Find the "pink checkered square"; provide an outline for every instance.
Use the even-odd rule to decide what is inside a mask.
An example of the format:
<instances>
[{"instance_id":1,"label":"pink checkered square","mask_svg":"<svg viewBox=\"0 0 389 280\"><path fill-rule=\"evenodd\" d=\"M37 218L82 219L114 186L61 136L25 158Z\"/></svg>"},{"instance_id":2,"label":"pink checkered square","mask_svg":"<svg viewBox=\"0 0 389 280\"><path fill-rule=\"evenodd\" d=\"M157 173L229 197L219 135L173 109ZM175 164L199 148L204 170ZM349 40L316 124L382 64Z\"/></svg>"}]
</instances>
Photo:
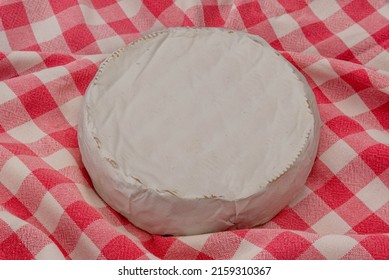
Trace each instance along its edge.
<instances>
[{"instance_id":1,"label":"pink checkered square","mask_svg":"<svg viewBox=\"0 0 389 280\"><path fill-rule=\"evenodd\" d=\"M1 125L4 130L7 131L13 129L22 124L29 121L31 118L27 111L22 105L21 101L18 99L13 99L1 105L0 106L0 118L2 121Z\"/></svg>"},{"instance_id":2,"label":"pink checkered square","mask_svg":"<svg viewBox=\"0 0 389 280\"><path fill-rule=\"evenodd\" d=\"M366 219L367 218L372 214L371 210L359 199L357 197L353 197L345 203L338 208L337 211L338 215L349 225L352 227L355 226ZM350 209L355 209L352 211L348 210Z\"/></svg>"},{"instance_id":3,"label":"pink checkered square","mask_svg":"<svg viewBox=\"0 0 389 280\"><path fill-rule=\"evenodd\" d=\"M36 1L32 0L24 0L23 2L30 24L36 22L43 21L53 16L54 12L49 2L47 0L45 4L41 5L36 5Z\"/></svg>"},{"instance_id":4,"label":"pink checkered square","mask_svg":"<svg viewBox=\"0 0 389 280\"><path fill-rule=\"evenodd\" d=\"M36 41L33 31L30 25L24 25L19 27L18 27L6 31L8 42L12 49L18 51L40 51L40 48ZM23 38L23 40L20 39Z\"/></svg>"}]
</instances>

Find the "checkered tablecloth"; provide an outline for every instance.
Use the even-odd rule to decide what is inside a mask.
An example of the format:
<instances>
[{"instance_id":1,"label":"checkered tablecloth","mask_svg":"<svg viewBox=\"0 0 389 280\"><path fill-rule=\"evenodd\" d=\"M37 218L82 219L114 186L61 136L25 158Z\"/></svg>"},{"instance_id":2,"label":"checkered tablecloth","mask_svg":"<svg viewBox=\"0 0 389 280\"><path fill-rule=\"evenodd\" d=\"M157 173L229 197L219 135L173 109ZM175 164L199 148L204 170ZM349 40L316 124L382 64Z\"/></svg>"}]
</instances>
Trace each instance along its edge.
<instances>
[{"instance_id":1,"label":"checkered tablecloth","mask_svg":"<svg viewBox=\"0 0 389 280\"><path fill-rule=\"evenodd\" d=\"M301 1L275 0L254 1L250 0L144 0L61 0L1 0L0 5L0 259L389 259L389 4L382 0L337 1L333 0ZM149 234L135 227L105 204L95 192L80 157L77 139L77 119L85 91L103 59L116 49L150 31L177 26L209 26L241 30L261 36L301 71L307 79L316 97L323 122L319 150L313 169L303 190L286 209L265 225L256 228L185 237L165 237Z\"/></svg>"}]
</instances>

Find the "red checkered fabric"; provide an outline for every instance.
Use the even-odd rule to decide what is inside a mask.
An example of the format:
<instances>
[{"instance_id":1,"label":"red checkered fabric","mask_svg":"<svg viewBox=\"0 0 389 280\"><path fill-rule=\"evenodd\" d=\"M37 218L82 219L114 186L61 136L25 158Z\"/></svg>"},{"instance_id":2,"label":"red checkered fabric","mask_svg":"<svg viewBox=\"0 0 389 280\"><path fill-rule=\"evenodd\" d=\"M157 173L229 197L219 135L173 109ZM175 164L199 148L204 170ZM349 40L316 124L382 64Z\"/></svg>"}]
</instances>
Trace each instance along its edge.
<instances>
[{"instance_id":1,"label":"red checkered fabric","mask_svg":"<svg viewBox=\"0 0 389 280\"><path fill-rule=\"evenodd\" d=\"M116 0L3 0L0 7L0 259L389 259L389 4L384 0L253 1L249 0L164 0L158 1ZM149 31L177 26L209 26L241 30L261 36L301 71L307 79L316 97L323 122L319 150L313 169L303 190L291 204L268 223L254 229L236 230L196 236L166 237L151 235L135 227L105 204L95 192L80 157L77 140L77 118L85 90L104 58L113 51Z\"/></svg>"}]
</instances>

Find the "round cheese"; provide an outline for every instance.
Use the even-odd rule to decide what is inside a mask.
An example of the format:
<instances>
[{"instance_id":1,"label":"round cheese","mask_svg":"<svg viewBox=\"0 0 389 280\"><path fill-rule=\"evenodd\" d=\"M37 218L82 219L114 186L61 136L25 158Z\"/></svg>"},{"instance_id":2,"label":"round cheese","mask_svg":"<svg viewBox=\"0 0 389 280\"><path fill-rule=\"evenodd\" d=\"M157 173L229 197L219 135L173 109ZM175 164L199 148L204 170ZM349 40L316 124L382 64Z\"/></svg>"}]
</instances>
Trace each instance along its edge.
<instances>
[{"instance_id":1,"label":"round cheese","mask_svg":"<svg viewBox=\"0 0 389 280\"><path fill-rule=\"evenodd\" d=\"M87 90L79 124L79 143L82 159L98 194L112 207L140 228L155 234L190 235L231 229L252 227L267 222L286 206L303 187L315 159L319 137L319 116L315 99L303 76L275 50L259 37L242 32L212 28L171 28L148 35L113 53L102 65Z\"/></svg>"}]
</instances>

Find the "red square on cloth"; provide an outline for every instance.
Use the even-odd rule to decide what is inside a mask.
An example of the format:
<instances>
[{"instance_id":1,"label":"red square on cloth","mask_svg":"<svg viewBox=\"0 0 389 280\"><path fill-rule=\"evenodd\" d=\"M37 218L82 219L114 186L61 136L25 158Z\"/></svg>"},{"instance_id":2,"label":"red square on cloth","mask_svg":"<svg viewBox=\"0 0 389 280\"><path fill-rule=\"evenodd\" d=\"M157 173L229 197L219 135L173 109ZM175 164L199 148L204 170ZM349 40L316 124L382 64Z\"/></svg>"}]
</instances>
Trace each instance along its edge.
<instances>
[{"instance_id":1,"label":"red square on cloth","mask_svg":"<svg viewBox=\"0 0 389 280\"><path fill-rule=\"evenodd\" d=\"M53 10L55 14L57 14L71 7L78 5L78 1L76 0L69 0L63 1L53 0L49 0L50 3Z\"/></svg>"},{"instance_id":2,"label":"red square on cloth","mask_svg":"<svg viewBox=\"0 0 389 280\"><path fill-rule=\"evenodd\" d=\"M156 18L158 18L160 14L164 11L169 7L174 4L173 0L162 0L158 1L150 0L144 0L143 3Z\"/></svg>"},{"instance_id":3,"label":"red square on cloth","mask_svg":"<svg viewBox=\"0 0 389 280\"><path fill-rule=\"evenodd\" d=\"M79 227L81 230L85 230L89 225L97 220L102 218L102 215L95 209L88 204L80 201L76 201L67 207L65 211Z\"/></svg>"},{"instance_id":4,"label":"red square on cloth","mask_svg":"<svg viewBox=\"0 0 389 280\"><path fill-rule=\"evenodd\" d=\"M361 63L356 57L353 52L349 49L345 51L336 56L335 58L342 60L349 61L354 63L361 64Z\"/></svg>"},{"instance_id":5,"label":"red square on cloth","mask_svg":"<svg viewBox=\"0 0 389 280\"><path fill-rule=\"evenodd\" d=\"M281 4L283 6L287 13L292 13L292 12L300 10L306 7L308 5L304 2L306 1L299 1L281 0L276 1Z\"/></svg>"},{"instance_id":6,"label":"red square on cloth","mask_svg":"<svg viewBox=\"0 0 389 280\"><path fill-rule=\"evenodd\" d=\"M342 138L348 135L364 131L364 128L356 121L349 117L343 115L341 116L335 117L335 118L327 122L326 125L340 137Z\"/></svg>"},{"instance_id":7,"label":"red square on cloth","mask_svg":"<svg viewBox=\"0 0 389 280\"><path fill-rule=\"evenodd\" d=\"M389 169L389 146L387 145L381 144L377 144L373 146L371 146L365 150L360 154L361 157L374 172L378 175L380 175L385 171Z\"/></svg>"},{"instance_id":8,"label":"red square on cloth","mask_svg":"<svg viewBox=\"0 0 389 280\"><path fill-rule=\"evenodd\" d=\"M385 222L379 217L375 214L373 213L367 218L355 226L354 225L353 230L359 234L367 234L376 233L374 234L383 233L388 233L389 231L389 225Z\"/></svg>"},{"instance_id":9,"label":"red square on cloth","mask_svg":"<svg viewBox=\"0 0 389 280\"><path fill-rule=\"evenodd\" d=\"M170 237L164 237L156 235L143 242L143 246L152 253L159 258L163 259L169 249L175 241L175 239Z\"/></svg>"},{"instance_id":10,"label":"red square on cloth","mask_svg":"<svg viewBox=\"0 0 389 280\"><path fill-rule=\"evenodd\" d=\"M353 193L336 177L335 176L330 180L322 187L316 191L314 192L333 209L335 209L353 197Z\"/></svg>"},{"instance_id":11,"label":"red square on cloth","mask_svg":"<svg viewBox=\"0 0 389 280\"><path fill-rule=\"evenodd\" d=\"M123 236L118 236L111 240L102 250L102 253L106 259L114 259L118 260L123 259L137 259L144 255L144 253L138 248L136 244L129 239Z\"/></svg>"},{"instance_id":12,"label":"red square on cloth","mask_svg":"<svg viewBox=\"0 0 389 280\"><path fill-rule=\"evenodd\" d=\"M356 70L347 74L341 76L341 78L345 81L357 92L361 91L370 87L372 87L368 74L365 69L359 69L361 70Z\"/></svg>"},{"instance_id":13,"label":"red square on cloth","mask_svg":"<svg viewBox=\"0 0 389 280\"><path fill-rule=\"evenodd\" d=\"M204 21L206 26L213 27L218 27L223 26L224 22L224 20L220 13L220 11L219 6L209 5L205 5L207 6L203 6Z\"/></svg>"},{"instance_id":14,"label":"red square on cloth","mask_svg":"<svg viewBox=\"0 0 389 280\"><path fill-rule=\"evenodd\" d=\"M114 4L118 2L115 0L95 0L92 2L94 7L98 9L106 7Z\"/></svg>"},{"instance_id":15,"label":"red square on cloth","mask_svg":"<svg viewBox=\"0 0 389 280\"><path fill-rule=\"evenodd\" d=\"M361 245L371 254L371 256L375 259L387 260L389 255L389 236L385 235L368 235L361 241Z\"/></svg>"},{"instance_id":16,"label":"red square on cloth","mask_svg":"<svg viewBox=\"0 0 389 280\"><path fill-rule=\"evenodd\" d=\"M376 42L384 48L389 48L389 25L387 25L372 35L372 36L376 41Z\"/></svg>"},{"instance_id":17,"label":"red square on cloth","mask_svg":"<svg viewBox=\"0 0 389 280\"><path fill-rule=\"evenodd\" d=\"M98 69L95 64L91 64L89 65L85 65L83 68L79 69L73 69L69 67L68 69L71 73L71 77L72 77L75 84L81 95L84 95L89 84L93 78L96 73Z\"/></svg>"},{"instance_id":18,"label":"red square on cloth","mask_svg":"<svg viewBox=\"0 0 389 280\"><path fill-rule=\"evenodd\" d=\"M51 137L57 141L62 145L67 148L78 148L77 131L72 127L62 130L59 130L50 134Z\"/></svg>"},{"instance_id":19,"label":"red square on cloth","mask_svg":"<svg viewBox=\"0 0 389 280\"><path fill-rule=\"evenodd\" d=\"M331 36L333 36L333 33L328 29L324 23L320 22L316 22L302 27L302 30L305 35L305 36L312 44L316 44L322 41L323 41Z\"/></svg>"},{"instance_id":20,"label":"red square on cloth","mask_svg":"<svg viewBox=\"0 0 389 280\"><path fill-rule=\"evenodd\" d=\"M389 101L382 105L372 110L372 112L380 123L384 129L389 130Z\"/></svg>"},{"instance_id":21,"label":"red square on cloth","mask_svg":"<svg viewBox=\"0 0 389 280\"><path fill-rule=\"evenodd\" d=\"M123 20L113 21L115 22L110 22L109 25L117 34L124 34L137 33L138 31L137 29L132 22L128 19L121 19Z\"/></svg>"},{"instance_id":22,"label":"red square on cloth","mask_svg":"<svg viewBox=\"0 0 389 280\"><path fill-rule=\"evenodd\" d=\"M20 100L31 117L33 119L42 115L58 107L50 93L45 85L41 86L36 88L24 94L19 97Z\"/></svg>"},{"instance_id":23,"label":"red square on cloth","mask_svg":"<svg viewBox=\"0 0 389 280\"><path fill-rule=\"evenodd\" d=\"M279 234L267 245L265 249L272 254L275 258L280 259L296 259L302 254L311 246L311 242L307 240L299 235L292 232L285 231L285 232Z\"/></svg>"},{"instance_id":24,"label":"red square on cloth","mask_svg":"<svg viewBox=\"0 0 389 280\"><path fill-rule=\"evenodd\" d=\"M75 53L91 44L95 42L95 39L93 35L86 25L87 24L79 24L66 31L65 31L63 35L70 49L73 53Z\"/></svg>"},{"instance_id":25,"label":"red square on cloth","mask_svg":"<svg viewBox=\"0 0 389 280\"><path fill-rule=\"evenodd\" d=\"M7 239L3 240L0 244L0 259L13 260L30 260L34 258L33 254L29 250L18 236L16 233L12 233Z\"/></svg>"},{"instance_id":26,"label":"red square on cloth","mask_svg":"<svg viewBox=\"0 0 389 280\"><path fill-rule=\"evenodd\" d=\"M65 65L74 61L76 59L73 57L68 55L60 54L51 54L45 58L44 61L47 67L57 67L63 65Z\"/></svg>"},{"instance_id":27,"label":"red square on cloth","mask_svg":"<svg viewBox=\"0 0 389 280\"><path fill-rule=\"evenodd\" d=\"M17 156L21 155L36 156L36 154L26 145L22 143L3 143L2 145L11 152L15 155Z\"/></svg>"},{"instance_id":28,"label":"red square on cloth","mask_svg":"<svg viewBox=\"0 0 389 280\"><path fill-rule=\"evenodd\" d=\"M370 2L366 1L355 0L343 7L343 9L348 15L351 18L355 21L358 22L363 19L367 17L376 11L369 3Z\"/></svg>"},{"instance_id":29,"label":"red square on cloth","mask_svg":"<svg viewBox=\"0 0 389 280\"><path fill-rule=\"evenodd\" d=\"M49 190L54 187L61 184L67 183L71 183L71 180L67 178L59 172L55 170L49 169L37 168L39 169L34 170L33 173L35 176L41 183L44 186Z\"/></svg>"},{"instance_id":30,"label":"red square on cloth","mask_svg":"<svg viewBox=\"0 0 389 280\"><path fill-rule=\"evenodd\" d=\"M0 6L0 18L2 22L3 26L5 30L13 29L19 27L27 25L29 25L29 22L25 8L22 2L18 2L7 5Z\"/></svg>"},{"instance_id":31,"label":"red square on cloth","mask_svg":"<svg viewBox=\"0 0 389 280\"><path fill-rule=\"evenodd\" d=\"M309 229L310 227L293 209L289 208L280 212L272 221L276 223L282 228L285 229L303 230L302 231Z\"/></svg>"},{"instance_id":32,"label":"red square on cloth","mask_svg":"<svg viewBox=\"0 0 389 280\"><path fill-rule=\"evenodd\" d=\"M32 214L22 202L16 197L16 196L12 198L5 203L4 204L4 208L11 213L21 219L25 220L29 219L32 215Z\"/></svg>"}]
</instances>

